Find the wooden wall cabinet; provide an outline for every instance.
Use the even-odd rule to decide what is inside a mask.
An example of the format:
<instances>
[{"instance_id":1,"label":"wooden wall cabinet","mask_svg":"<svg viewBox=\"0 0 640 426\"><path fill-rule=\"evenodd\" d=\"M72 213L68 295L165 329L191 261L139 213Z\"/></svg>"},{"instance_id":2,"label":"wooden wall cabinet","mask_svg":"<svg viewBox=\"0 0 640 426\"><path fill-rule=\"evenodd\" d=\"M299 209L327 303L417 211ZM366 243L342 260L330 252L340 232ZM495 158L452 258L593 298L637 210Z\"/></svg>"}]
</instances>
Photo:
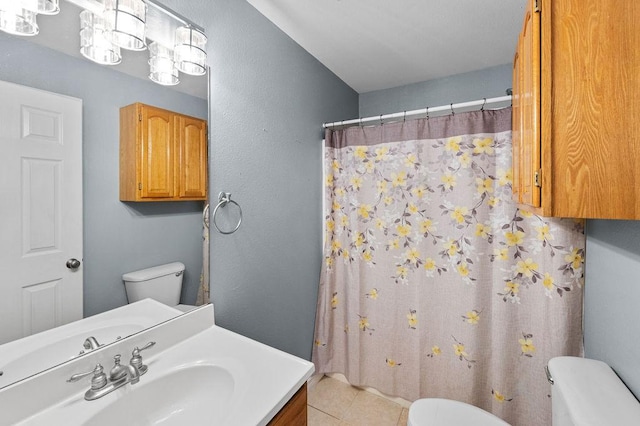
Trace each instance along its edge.
<instances>
[{"instance_id":1,"label":"wooden wall cabinet","mask_svg":"<svg viewBox=\"0 0 640 426\"><path fill-rule=\"evenodd\" d=\"M207 196L207 122L203 120L139 103L120 108L120 201L173 201L206 200Z\"/></svg>"},{"instance_id":2,"label":"wooden wall cabinet","mask_svg":"<svg viewBox=\"0 0 640 426\"><path fill-rule=\"evenodd\" d=\"M640 112L640 34L636 27L640 19L640 2L608 0L529 0L514 59L513 86L513 192L515 201L543 216L614 219L640 219L640 121L637 117Z\"/></svg>"}]
</instances>

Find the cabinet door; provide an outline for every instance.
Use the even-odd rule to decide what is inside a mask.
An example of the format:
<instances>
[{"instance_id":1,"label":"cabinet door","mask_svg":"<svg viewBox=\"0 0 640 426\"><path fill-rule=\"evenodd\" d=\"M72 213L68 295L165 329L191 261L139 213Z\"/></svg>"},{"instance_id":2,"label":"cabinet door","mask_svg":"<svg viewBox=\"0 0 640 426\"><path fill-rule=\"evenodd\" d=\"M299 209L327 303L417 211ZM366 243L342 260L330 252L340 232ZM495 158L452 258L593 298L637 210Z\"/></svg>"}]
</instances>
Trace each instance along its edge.
<instances>
[{"instance_id":1,"label":"cabinet door","mask_svg":"<svg viewBox=\"0 0 640 426\"><path fill-rule=\"evenodd\" d=\"M178 175L178 196L181 198L200 199L206 199L207 191L207 127L205 121L189 117L177 115L176 118L176 126L178 146L177 164L176 168Z\"/></svg>"},{"instance_id":2,"label":"cabinet door","mask_svg":"<svg viewBox=\"0 0 640 426\"><path fill-rule=\"evenodd\" d=\"M174 171L175 163L173 137L174 131L172 114L168 111L144 105L141 109L141 124L142 129L141 142L141 198L169 198L175 196Z\"/></svg>"},{"instance_id":3,"label":"cabinet door","mask_svg":"<svg viewBox=\"0 0 640 426\"><path fill-rule=\"evenodd\" d=\"M527 8L519 45L520 49L520 57L519 106L521 117L519 123L521 135L519 135L521 143L519 154L519 202L534 207L541 207L541 176L540 171L541 163L540 116L540 21L539 14L535 9L536 0L530 0Z\"/></svg>"},{"instance_id":4,"label":"cabinet door","mask_svg":"<svg viewBox=\"0 0 640 426\"><path fill-rule=\"evenodd\" d=\"M521 163L522 137L522 124L521 91L522 63L520 53L522 49L522 37L519 37L516 51L513 63L512 90L512 169L513 173L512 198L516 203L522 203L520 188L522 181L520 176L520 172L522 167Z\"/></svg>"}]
</instances>

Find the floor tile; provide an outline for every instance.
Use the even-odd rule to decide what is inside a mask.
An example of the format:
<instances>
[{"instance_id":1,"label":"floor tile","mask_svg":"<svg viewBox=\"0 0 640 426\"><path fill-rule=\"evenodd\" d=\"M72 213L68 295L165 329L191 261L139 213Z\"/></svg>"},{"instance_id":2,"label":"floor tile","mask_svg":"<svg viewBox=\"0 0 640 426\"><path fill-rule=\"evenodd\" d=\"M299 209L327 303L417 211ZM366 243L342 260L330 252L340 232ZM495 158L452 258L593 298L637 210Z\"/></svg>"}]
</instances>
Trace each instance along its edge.
<instances>
[{"instance_id":1,"label":"floor tile","mask_svg":"<svg viewBox=\"0 0 640 426\"><path fill-rule=\"evenodd\" d=\"M359 391L350 385L328 377L324 377L308 394L308 405L315 408L336 418L341 419L346 411L351 405Z\"/></svg>"},{"instance_id":2,"label":"floor tile","mask_svg":"<svg viewBox=\"0 0 640 426\"><path fill-rule=\"evenodd\" d=\"M408 420L408 409L406 408L402 408L402 411L400 417L398 421L397 426L407 426Z\"/></svg>"},{"instance_id":3,"label":"floor tile","mask_svg":"<svg viewBox=\"0 0 640 426\"><path fill-rule=\"evenodd\" d=\"M307 415L308 421L307 426L341 426L341 421L319 410L309 406L307 411Z\"/></svg>"},{"instance_id":4,"label":"floor tile","mask_svg":"<svg viewBox=\"0 0 640 426\"><path fill-rule=\"evenodd\" d=\"M360 391L356 396L352 404L341 419L351 425L358 426L397 426L402 410L400 405L377 396L365 391Z\"/></svg>"}]
</instances>

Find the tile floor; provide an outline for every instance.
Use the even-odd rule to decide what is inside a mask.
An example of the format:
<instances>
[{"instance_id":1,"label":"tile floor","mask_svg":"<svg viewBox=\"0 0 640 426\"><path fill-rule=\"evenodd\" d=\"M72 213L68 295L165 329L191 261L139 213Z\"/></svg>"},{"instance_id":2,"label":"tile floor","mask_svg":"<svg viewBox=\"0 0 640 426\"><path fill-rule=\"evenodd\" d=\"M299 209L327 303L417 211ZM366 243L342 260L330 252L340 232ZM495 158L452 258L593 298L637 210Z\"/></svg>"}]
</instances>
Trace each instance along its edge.
<instances>
[{"instance_id":1,"label":"tile floor","mask_svg":"<svg viewBox=\"0 0 640 426\"><path fill-rule=\"evenodd\" d=\"M407 426L408 409L398 404L361 389L353 387L341 381L325 376L308 392L308 426L345 426L349 425L356 426Z\"/></svg>"}]
</instances>

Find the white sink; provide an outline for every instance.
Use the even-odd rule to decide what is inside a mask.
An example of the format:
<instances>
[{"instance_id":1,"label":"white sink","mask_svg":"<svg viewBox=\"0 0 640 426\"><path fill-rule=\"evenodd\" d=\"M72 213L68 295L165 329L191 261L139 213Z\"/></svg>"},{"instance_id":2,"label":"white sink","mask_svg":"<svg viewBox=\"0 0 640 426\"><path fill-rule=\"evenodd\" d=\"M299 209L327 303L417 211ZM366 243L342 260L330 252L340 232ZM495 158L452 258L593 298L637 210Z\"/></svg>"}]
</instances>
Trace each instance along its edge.
<instances>
[{"instance_id":1,"label":"white sink","mask_svg":"<svg viewBox=\"0 0 640 426\"><path fill-rule=\"evenodd\" d=\"M132 385L130 389L114 401L87 420L87 424L98 426L129 425L127 426L158 425L171 426L196 425L201 422L205 412L209 421L215 424L230 424L226 408L234 395L234 379L229 371L216 365L201 364L174 370L153 380L148 380L144 375L138 384Z\"/></svg>"},{"instance_id":2,"label":"white sink","mask_svg":"<svg viewBox=\"0 0 640 426\"><path fill-rule=\"evenodd\" d=\"M312 363L229 331L213 324L213 307L195 310L73 361L0 392L0 411L22 404L21 412L10 412L11 423L25 426L121 425L261 426L269 422L313 373L314 367ZM141 347L150 341L156 341L155 345L143 352L143 358L148 370L136 384L128 384L96 400L86 401L83 394L89 389L89 378L74 383L65 383L72 374L91 370L98 361L107 373L112 368L114 355L121 353L123 364L127 363L134 346ZM47 401L29 402L34 393Z\"/></svg>"}]
</instances>

